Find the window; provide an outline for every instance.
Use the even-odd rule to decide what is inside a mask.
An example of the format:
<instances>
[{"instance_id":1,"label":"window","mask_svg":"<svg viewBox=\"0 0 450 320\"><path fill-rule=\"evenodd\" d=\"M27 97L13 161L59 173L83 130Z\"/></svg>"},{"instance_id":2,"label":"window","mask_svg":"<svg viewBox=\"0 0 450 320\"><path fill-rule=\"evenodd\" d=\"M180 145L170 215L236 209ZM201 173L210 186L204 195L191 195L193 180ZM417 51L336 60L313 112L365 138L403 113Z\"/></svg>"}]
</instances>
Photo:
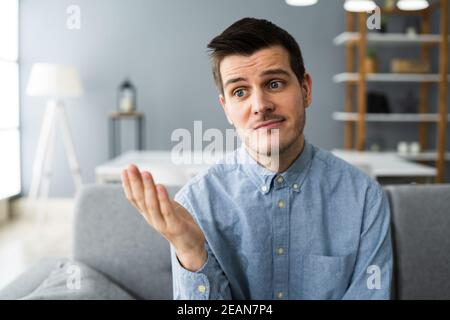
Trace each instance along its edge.
<instances>
[{"instance_id":1,"label":"window","mask_svg":"<svg viewBox=\"0 0 450 320\"><path fill-rule=\"evenodd\" d=\"M18 5L18 0L1 0L0 3L0 199L6 198L17 194L21 192L20 173L20 140L19 117L19 81L18 48L18 22L19 18Z\"/></svg>"}]
</instances>

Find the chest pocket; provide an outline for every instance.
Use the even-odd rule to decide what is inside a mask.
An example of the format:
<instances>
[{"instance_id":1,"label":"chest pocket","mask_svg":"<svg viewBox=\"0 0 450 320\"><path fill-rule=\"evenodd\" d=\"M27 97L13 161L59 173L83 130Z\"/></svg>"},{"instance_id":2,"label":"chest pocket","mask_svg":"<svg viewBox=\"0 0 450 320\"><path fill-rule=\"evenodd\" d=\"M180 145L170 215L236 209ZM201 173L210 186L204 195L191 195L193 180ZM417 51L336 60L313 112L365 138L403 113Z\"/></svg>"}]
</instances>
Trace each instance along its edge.
<instances>
[{"instance_id":1,"label":"chest pocket","mask_svg":"<svg viewBox=\"0 0 450 320\"><path fill-rule=\"evenodd\" d=\"M309 255L303 256L302 263L303 267L302 280L302 294L305 299L321 300L330 299L340 299L347 289L353 269L354 261L354 255L352 254L342 256L331 256Z\"/></svg>"}]
</instances>

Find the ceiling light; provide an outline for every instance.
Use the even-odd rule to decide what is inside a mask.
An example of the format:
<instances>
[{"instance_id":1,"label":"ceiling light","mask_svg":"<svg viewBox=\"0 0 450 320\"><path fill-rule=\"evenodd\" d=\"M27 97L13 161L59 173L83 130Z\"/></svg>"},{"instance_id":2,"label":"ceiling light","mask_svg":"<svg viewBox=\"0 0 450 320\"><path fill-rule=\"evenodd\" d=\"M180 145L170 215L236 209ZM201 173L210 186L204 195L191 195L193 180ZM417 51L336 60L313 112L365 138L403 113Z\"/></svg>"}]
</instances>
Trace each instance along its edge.
<instances>
[{"instance_id":1,"label":"ceiling light","mask_svg":"<svg viewBox=\"0 0 450 320\"><path fill-rule=\"evenodd\" d=\"M346 11L355 12L367 12L375 10L377 6L373 0L346 0L344 4L344 8Z\"/></svg>"},{"instance_id":2,"label":"ceiling light","mask_svg":"<svg viewBox=\"0 0 450 320\"><path fill-rule=\"evenodd\" d=\"M288 5L297 6L308 6L316 4L319 1L317 0L285 0Z\"/></svg>"},{"instance_id":3,"label":"ceiling light","mask_svg":"<svg viewBox=\"0 0 450 320\"><path fill-rule=\"evenodd\" d=\"M429 4L427 0L399 0L397 3L397 7L401 10L407 11L411 11L422 10L428 8Z\"/></svg>"}]
</instances>

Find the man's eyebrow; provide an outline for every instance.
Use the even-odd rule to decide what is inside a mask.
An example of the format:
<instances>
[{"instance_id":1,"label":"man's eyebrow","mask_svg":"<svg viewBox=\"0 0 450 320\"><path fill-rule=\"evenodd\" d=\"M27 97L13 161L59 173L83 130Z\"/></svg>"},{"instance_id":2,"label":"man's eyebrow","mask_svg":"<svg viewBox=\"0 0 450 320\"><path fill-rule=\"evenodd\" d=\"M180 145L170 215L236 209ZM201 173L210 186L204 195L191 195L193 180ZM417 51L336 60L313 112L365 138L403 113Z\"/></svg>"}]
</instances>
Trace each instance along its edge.
<instances>
[{"instance_id":1,"label":"man's eyebrow","mask_svg":"<svg viewBox=\"0 0 450 320\"><path fill-rule=\"evenodd\" d=\"M270 69L265 71L261 73L261 76L274 75L280 75L290 76L290 73L283 69L280 68L276 69ZM245 81L248 79L241 77L235 77L237 78L232 78L226 81L224 88L233 83L235 83L241 81Z\"/></svg>"},{"instance_id":2,"label":"man's eyebrow","mask_svg":"<svg viewBox=\"0 0 450 320\"><path fill-rule=\"evenodd\" d=\"M265 71L261 73L261 76L272 75L277 75L281 74L283 75L290 76L290 73L287 71L283 69L279 68L275 69L270 69Z\"/></svg>"},{"instance_id":3,"label":"man's eyebrow","mask_svg":"<svg viewBox=\"0 0 450 320\"><path fill-rule=\"evenodd\" d=\"M241 81L246 81L246 79L242 77L236 77L238 78L234 78L227 80L224 86L225 89L228 85L229 85L233 83L235 83Z\"/></svg>"},{"instance_id":4,"label":"man's eyebrow","mask_svg":"<svg viewBox=\"0 0 450 320\"><path fill-rule=\"evenodd\" d=\"M290 76L291 74L285 70L280 68L276 69L271 69L267 70L262 73L261 72L261 76L279 75L281 74L286 76ZM236 78L232 78L226 81L224 87L225 88L229 85L240 81L244 81L248 80L242 77L238 77Z\"/></svg>"}]
</instances>

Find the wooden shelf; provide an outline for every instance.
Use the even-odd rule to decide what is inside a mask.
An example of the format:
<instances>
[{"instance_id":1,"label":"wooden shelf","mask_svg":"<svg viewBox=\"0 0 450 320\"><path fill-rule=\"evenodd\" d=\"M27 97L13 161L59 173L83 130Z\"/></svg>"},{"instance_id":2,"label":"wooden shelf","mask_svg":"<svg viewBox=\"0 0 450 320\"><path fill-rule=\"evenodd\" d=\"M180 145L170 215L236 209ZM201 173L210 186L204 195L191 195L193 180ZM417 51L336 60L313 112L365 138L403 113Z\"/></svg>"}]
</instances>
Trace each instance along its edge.
<instances>
[{"instance_id":1,"label":"wooden shelf","mask_svg":"<svg viewBox=\"0 0 450 320\"><path fill-rule=\"evenodd\" d=\"M439 121L439 115L434 113L419 114L417 113L382 113L378 114L370 113L365 114L365 121L370 122L429 122L434 123ZM358 113L354 112L333 112L333 119L339 121L358 121ZM450 121L450 113L447 117L447 121Z\"/></svg>"},{"instance_id":2,"label":"wooden shelf","mask_svg":"<svg viewBox=\"0 0 450 320\"><path fill-rule=\"evenodd\" d=\"M426 151L416 154L405 154L397 153L397 155L406 160L415 161L436 161L437 159L437 152L435 151ZM450 161L450 152L446 152L445 155L445 159L446 161Z\"/></svg>"},{"instance_id":3,"label":"wooden shelf","mask_svg":"<svg viewBox=\"0 0 450 320\"><path fill-rule=\"evenodd\" d=\"M367 40L368 44L379 45L396 45L394 46L403 45L432 44L440 44L440 35L436 34L426 34L410 35L402 33L367 33ZM344 32L339 35L335 37L333 41L335 45L356 44L360 39L360 33L356 32Z\"/></svg>"},{"instance_id":4,"label":"wooden shelf","mask_svg":"<svg viewBox=\"0 0 450 320\"><path fill-rule=\"evenodd\" d=\"M368 73L366 76L366 80L372 82L420 82L439 83L440 79L439 74L411 74L389 73ZM334 75L333 79L334 83L353 82L357 82L359 79L359 73L342 73ZM447 79L450 81L450 74Z\"/></svg>"},{"instance_id":5,"label":"wooden shelf","mask_svg":"<svg viewBox=\"0 0 450 320\"><path fill-rule=\"evenodd\" d=\"M420 17L421 23L420 34L411 35L404 33L381 33L367 30L367 15L347 13L345 31L333 38L334 45L343 46L346 52L345 66L344 73L334 75L333 79L334 83L343 83L345 87L345 103L343 112L333 112L333 119L343 121L344 131L344 146L346 150L364 150L366 146L367 128L370 122L405 123L417 123L420 144L427 148L427 123L436 127L436 150L432 150L415 155L404 155L408 160L419 161L435 161L436 171L436 182L441 183L445 181L445 161L450 161L450 152L446 152L446 140L448 123L450 119L448 107L448 86L450 82L448 44L450 40L449 33L449 0L437 0L432 2L427 9L414 11L401 11L396 8L390 9L382 8L381 12L386 18L390 15L413 16ZM432 48L438 50L437 70L429 73L368 73L370 69L365 62L368 56L368 48L376 47L377 51L389 46L396 47L420 49L420 60L431 63ZM367 95L370 83L384 83L393 84L408 83L415 84L419 98L417 106L418 112L414 114L367 114ZM430 110L429 101L432 84L437 90L437 110ZM439 30L438 34L431 33L436 21L433 12L438 12Z\"/></svg>"},{"instance_id":6,"label":"wooden shelf","mask_svg":"<svg viewBox=\"0 0 450 320\"><path fill-rule=\"evenodd\" d=\"M129 112L113 111L115 112L111 112L109 115L110 118L138 118L143 117L144 114L140 112Z\"/></svg>"}]
</instances>

